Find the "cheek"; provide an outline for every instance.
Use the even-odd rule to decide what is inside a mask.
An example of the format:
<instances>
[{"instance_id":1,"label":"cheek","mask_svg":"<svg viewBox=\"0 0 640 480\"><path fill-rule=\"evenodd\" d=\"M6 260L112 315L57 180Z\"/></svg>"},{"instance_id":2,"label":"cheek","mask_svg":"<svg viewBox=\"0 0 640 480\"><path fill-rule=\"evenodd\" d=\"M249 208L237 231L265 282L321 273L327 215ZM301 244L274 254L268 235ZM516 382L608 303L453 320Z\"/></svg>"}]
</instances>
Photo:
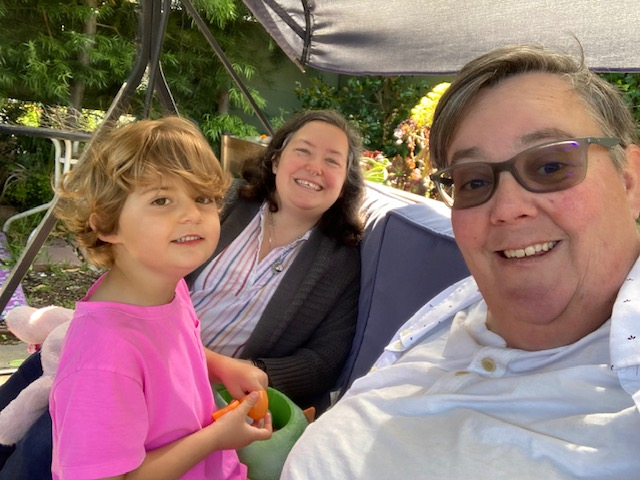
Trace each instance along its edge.
<instances>
[{"instance_id":1,"label":"cheek","mask_svg":"<svg viewBox=\"0 0 640 480\"><path fill-rule=\"evenodd\" d=\"M290 173L302 168L303 162L295 155L290 155L285 152L279 157L277 164L277 170L278 174L286 172Z\"/></svg>"},{"instance_id":2,"label":"cheek","mask_svg":"<svg viewBox=\"0 0 640 480\"><path fill-rule=\"evenodd\" d=\"M211 208L203 214L209 218L209 224L210 222L211 229L219 232L221 227L220 226L220 217L218 209L211 204Z\"/></svg>"},{"instance_id":3,"label":"cheek","mask_svg":"<svg viewBox=\"0 0 640 480\"><path fill-rule=\"evenodd\" d=\"M453 210L451 219L455 238L461 250L463 250L480 245L486 237L486 231L490 221L478 213L467 210L457 211Z\"/></svg>"},{"instance_id":4,"label":"cheek","mask_svg":"<svg viewBox=\"0 0 640 480\"><path fill-rule=\"evenodd\" d=\"M577 233L588 230L595 226L598 231L598 225L605 230L609 230L605 225L611 223L616 223L619 218L621 202L624 202L624 195L621 183L615 182L589 181L581 184L571 189L561 192L549 198L548 211L557 224L565 231Z\"/></svg>"},{"instance_id":5,"label":"cheek","mask_svg":"<svg viewBox=\"0 0 640 480\"><path fill-rule=\"evenodd\" d=\"M279 162L277 167L276 180L276 185L280 184L283 185L293 177L297 176L305 166L300 162L290 158L285 159L281 158Z\"/></svg>"},{"instance_id":6,"label":"cheek","mask_svg":"<svg viewBox=\"0 0 640 480\"><path fill-rule=\"evenodd\" d=\"M214 234L217 242L219 239L221 231L221 227L220 223L219 218L217 215L213 225Z\"/></svg>"},{"instance_id":7,"label":"cheek","mask_svg":"<svg viewBox=\"0 0 640 480\"><path fill-rule=\"evenodd\" d=\"M325 176L327 184L332 187L342 190L345 184L346 180L346 171L329 171Z\"/></svg>"}]
</instances>

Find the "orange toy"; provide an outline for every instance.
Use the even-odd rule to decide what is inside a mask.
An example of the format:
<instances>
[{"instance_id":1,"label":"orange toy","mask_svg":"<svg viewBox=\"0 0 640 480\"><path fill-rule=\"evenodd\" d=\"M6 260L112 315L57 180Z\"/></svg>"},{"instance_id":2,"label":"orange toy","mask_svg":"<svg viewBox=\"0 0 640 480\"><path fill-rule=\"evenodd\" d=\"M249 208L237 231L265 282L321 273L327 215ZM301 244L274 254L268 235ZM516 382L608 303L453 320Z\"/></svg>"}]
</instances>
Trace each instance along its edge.
<instances>
[{"instance_id":1,"label":"orange toy","mask_svg":"<svg viewBox=\"0 0 640 480\"><path fill-rule=\"evenodd\" d=\"M267 414L268 408L268 398L266 390L258 390L258 398L256 403L248 413L248 416L254 420L260 420ZM239 406L241 402L248 398L246 397L239 401L234 400L219 410L218 410L212 414L214 420L218 419L225 414Z\"/></svg>"}]
</instances>

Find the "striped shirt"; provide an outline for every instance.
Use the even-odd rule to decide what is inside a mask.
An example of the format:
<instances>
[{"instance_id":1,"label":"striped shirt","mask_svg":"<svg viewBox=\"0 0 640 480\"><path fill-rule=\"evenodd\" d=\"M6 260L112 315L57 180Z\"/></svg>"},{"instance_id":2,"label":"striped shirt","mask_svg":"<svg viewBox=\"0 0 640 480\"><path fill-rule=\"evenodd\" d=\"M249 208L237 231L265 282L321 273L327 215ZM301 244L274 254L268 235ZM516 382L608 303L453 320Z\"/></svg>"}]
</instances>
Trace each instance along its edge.
<instances>
[{"instance_id":1,"label":"striped shirt","mask_svg":"<svg viewBox=\"0 0 640 480\"><path fill-rule=\"evenodd\" d=\"M302 245L310 236L312 229L289 244L275 248L260 261L258 260L261 243L264 239L266 202L257 214L237 238L214 259L210 263L197 277L192 287L191 298L201 323L201 337L205 346L218 353L235 357L239 356L271 298ZM273 268L276 264L281 265L283 270L276 272Z\"/></svg>"}]
</instances>

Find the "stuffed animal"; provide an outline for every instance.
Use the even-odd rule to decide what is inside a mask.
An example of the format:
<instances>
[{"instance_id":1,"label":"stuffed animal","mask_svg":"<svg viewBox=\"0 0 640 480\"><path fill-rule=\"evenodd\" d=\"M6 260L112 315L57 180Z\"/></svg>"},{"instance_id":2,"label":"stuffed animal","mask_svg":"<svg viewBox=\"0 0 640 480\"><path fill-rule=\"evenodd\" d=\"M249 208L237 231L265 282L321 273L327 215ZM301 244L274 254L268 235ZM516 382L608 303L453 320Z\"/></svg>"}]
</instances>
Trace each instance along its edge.
<instances>
[{"instance_id":1,"label":"stuffed animal","mask_svg":"<svg viewBox=\"0 0 640 480\"><path fill-rule=\"evenodd\" d=\"M29 385L10 403L0 413L0 444L7 445L13 445L23 437L31 426L48 407L49 395L55 373L57 369L61 347L74 310L54 306L37 309L32 307L20 306L12 309L7 314L5 322L9 330L20 339L31 345L41 345L41 356L43 375Z\"/></svg>"}]
</instances>

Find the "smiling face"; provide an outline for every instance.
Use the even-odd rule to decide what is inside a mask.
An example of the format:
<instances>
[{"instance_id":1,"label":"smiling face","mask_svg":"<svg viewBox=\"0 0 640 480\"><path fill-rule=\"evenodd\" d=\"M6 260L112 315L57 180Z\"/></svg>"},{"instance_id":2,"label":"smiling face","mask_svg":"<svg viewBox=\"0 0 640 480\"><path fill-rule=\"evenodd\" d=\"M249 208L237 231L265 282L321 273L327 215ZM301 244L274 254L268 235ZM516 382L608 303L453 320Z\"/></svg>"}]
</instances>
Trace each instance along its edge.
<instances>
[{"instance_id":1,"label":"smiling face","mask_svg":"<svg viewBox=\"0 0 640 480\"><path fill-rule=\"evenodd\" d=\"M638 147L632 146L626 149L628 164L623 173L615 169L607 148L592 144L588 150L588 167L585 180L566 190L549 193L531 193L519 185L510 173L502 171L496 193L485 203L471 208L452 211L452 221L457 243L489 307L488 327L504 338L511 347L529 350L538 350L572 343L594 330L608 319L618 290L640 251L638 233L634 220L640 210L638 187L640 156ZM551 74L529 73L513 77L481 92L457 130L447 153L447 162L501 162L530 147L568 138L599 137L603 134L567 81Z\"/></svg>"},{"instance_id":2,"label":"smiling face","mask_svg":"<svg viewBox=\"0 0 640 480\"><path fill-rule=\"evenodd\" d=\"M346 133L336 126L322 121L311 121L291 135L274 167L279 208L318 219L331 207L340 196L346 177L349 147Z\"/></svg>"},{"instance_id":3,"label":"smiling face","mask_svg":"<svg viewBox=\"0 0 640 480\"><path fill-rule=\"evenodd\" d=\"M113 244L115 262L114 267L124 271L133 269L143 275L150 274L177 282L181 278L192 271L207 260L217 245L220 233L220 225L217 205L215 201L196 192L186 184L184 180L174 176L162 175L160 182L154 182L150 185L138 187L127 196L120 215L117 232L109 235L101 235L100 239Z\"/></svg>"}]
</instances>

